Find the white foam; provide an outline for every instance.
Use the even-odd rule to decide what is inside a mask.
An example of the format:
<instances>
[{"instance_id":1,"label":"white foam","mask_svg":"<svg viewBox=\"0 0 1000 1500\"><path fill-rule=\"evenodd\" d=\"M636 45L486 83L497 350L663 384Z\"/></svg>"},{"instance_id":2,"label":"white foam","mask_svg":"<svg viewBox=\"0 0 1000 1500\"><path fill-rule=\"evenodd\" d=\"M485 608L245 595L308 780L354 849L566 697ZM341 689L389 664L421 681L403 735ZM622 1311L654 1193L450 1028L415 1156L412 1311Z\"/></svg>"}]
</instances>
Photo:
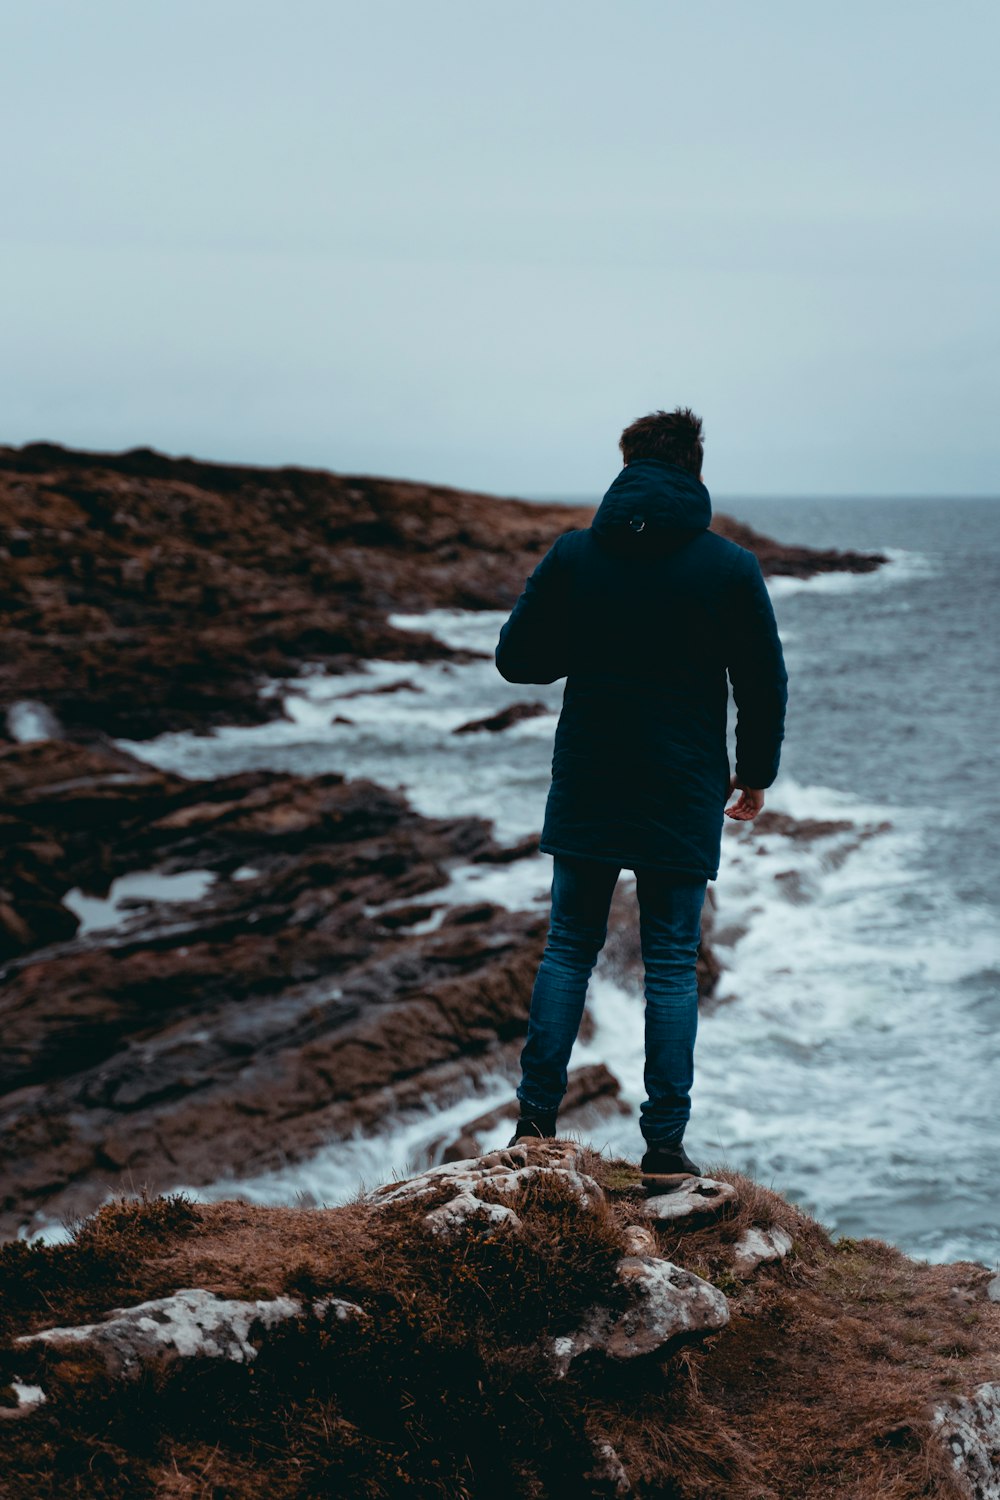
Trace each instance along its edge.
<instances>
[{"instance_id":1,"label":"white foam","mask_svg":"<svg viewBox=\"0 0 1000 1500\"><path fill-rule=\"evenodd\" d=\"M17 1238L31 1244L60 1245L70 1243L73 1237L72 1228L59 1219L40 1213L34 1221L36 1226L33 1230L24 1225L18 1230Z\"/></svg>"},{"instance_id":2,"label":"white foam","mask_svg":"<svg viewBox=\"0 0 1000 1500\"><path fill-rule=\"evenodd\" d=\"M76 887L63 898L65 904L80 920L78 935L115 930L127 922L137 907L146 907L154 903L191 902L200 900L214 881L216 876L208 870L193 869L175 874L165 874L155 871L133 872L114 880L105 898L90 897Z\"/></svg>"},{"instance_id":3,"label":"white foam","mask_svg":"<svg viewBox=\"0 0 1000 1500\"><path fill-rule=\"evenodd\" d=\"M488 651L495 672L494 653L501 628L508 618L508 612L491 610L476 611L439 608L420 613L393 613L388 616L388 623L396 628L427 632L453 648Z\"/></svg>"},{"instance_id":4,"label":"white foam","mask_svg":"<svg viewBox=\"0 0 1000 1500\"><path fill-rule=\"evenodd\" d=\"M343 674L305 674L285 684L284 716L262 725L220 728L207 735L176 733L141 742L118 741L130 753L159 767L202 780L253 768L280 769L308 775L335 770L368 777L384 786L403 790L417 810L427 816L480 815L493 821L499 842L512 844L541 828L554 724L565 684L509 685L498 675L491 653L487 660L467 662L370 662L365 670ZM549 712L496 733L454 734L455 728L524 700L544 703ZM435 611L438 626L465 640L495 638L494 624L482 621L481 612ZM414 684L391 692L367 691L352 697L358 688L375 689L398 683ZM351 723L331 722L340 715Z\"/></svg>"},{"instance_id":5,"label":"white foam","mask_svg":"<svg viewBox=\"0 0 1000 1500\"><path fill-rule=\"evenodd\" d=\"M919 883L911 871L921 835L897 807L855 807L858 823L891 813L896 826L859 843L852 833L832 834L809 845L772 834L727 836L717 893L719 926L746 930L725 952L727 966L719 990L720 1005L700 1018L690 1149L702 1160L748 1170L788 1193L841 1232L904 1236L913 1252L943 1260L958 1242L940 1212L956 1193L949 1163L961 1163L994 1107L982 1033L955 1010L955 982L984 968L997 951L997 930L986 912L958 904L941 891L939 912L916 926L897 903ZM643 1098L643 1000L596 976L589 1001L598 1026L592 1042L576 1050L575 1062L607 1060L634 1109ZM770 797L771 806L802 816L843 816L848 809L841 793L787 784ZM774 876L792 868L812 892L801 905L784 898ZM611 1121L611 1146L635 1149L633 1124ZM982 1242L982 1230L965 1238L965 1253Z\"/></svg>"},{"instance_id":6,"label":"white foam","mask_svg":"<svg viewBox=\"0 0 1000 1500\"><path fill-rule=\"evenodd\" d=\"M887 559L886 563L868 572L835 571L815 574L805 578L777 574L767 577L767 587L773 599L780 599L803 590L813 593L841 595L863 589L878 589L932 574L936 569L933 560L923 554L896 547L885 547L880 550Z\"/></svg>"},{"instance_id":7,"label":"white foam","mask_svg":"<svg viewBox=\"0 0 1000 1500\"><path fill-rule=\"evenodd\" d=\"M393 1120L386 1131L369 1135L359 1133L325 1147L307 1160L254 1176L221 1178L209 1187L184 1186L173 1189L205 1202L238 1197L263 1205L333 1206L351 1199L357 1192L393 1177L403 1177L429 1160L433 1165L439 1157L442 1145L472 1117L511 1101L513 1080L497 1075L483 1079L464 1097L443 1107L410 1112Z\"/></svg>"},{"instance_id":8,"label":"white foam","mask_svg":"<svg viewBox=\"0 0 1000 1500\"><path fill-rule=\"evenodd\" d=\"M20 700L9 707L6 717L7 729L11 739L19 743L29 743L59 738L62 732L58 718L48 706L38 700Z\"/></svg>"},{"instance_id":9,"label":"white foam","mask_svg":"<svg viewBox=\"0 0 1000 1500\"><path fill-rule=\"evenodd\" d=\"M430 892L365 907L365 914L369 916L414 904L435 906L434 915L407 926L407 933L419 934L436 930L450 909L458 906L488 902L513 910L523 910L547 904L550 898L552 866L548 855L534 854L508 864L469 863L453 867L446 883Z\"/></svg>"}]
</instances>

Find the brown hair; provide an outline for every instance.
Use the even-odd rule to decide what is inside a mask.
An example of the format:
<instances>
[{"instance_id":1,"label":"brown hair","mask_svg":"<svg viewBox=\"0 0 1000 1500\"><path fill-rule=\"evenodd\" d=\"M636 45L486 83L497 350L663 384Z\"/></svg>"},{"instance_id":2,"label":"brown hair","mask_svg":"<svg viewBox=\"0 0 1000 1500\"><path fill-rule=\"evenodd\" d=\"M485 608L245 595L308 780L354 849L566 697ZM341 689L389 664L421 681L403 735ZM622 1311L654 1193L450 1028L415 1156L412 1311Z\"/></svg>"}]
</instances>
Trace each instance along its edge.
<instances>
[{"instance_id":1,"label":"brown hair","mask_svg":"<svg viewBox=\"0 0 1000 1500\"><path fill-rule=\"evenodd\" d=\"M656 411L638 419L625 428L620 437L619 444L626 464L636 459L655 458L675 465L699 476L701 472L704 453L702 420L688 407L679 407L670 412Z\"/></svg>"}]
</instances>

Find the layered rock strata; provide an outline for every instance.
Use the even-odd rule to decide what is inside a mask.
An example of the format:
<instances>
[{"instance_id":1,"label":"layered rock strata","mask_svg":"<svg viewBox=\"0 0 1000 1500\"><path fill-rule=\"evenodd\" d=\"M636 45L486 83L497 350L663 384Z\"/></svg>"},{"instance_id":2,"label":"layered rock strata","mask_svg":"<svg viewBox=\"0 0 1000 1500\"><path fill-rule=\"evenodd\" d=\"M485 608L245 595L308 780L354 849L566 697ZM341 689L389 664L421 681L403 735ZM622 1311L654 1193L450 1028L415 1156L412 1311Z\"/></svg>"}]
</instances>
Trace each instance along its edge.
<instances>
[{"instance_id":1,"label":"layered rock strata","mask_svg":"<svg viewBox=\"0 0 1000 1500\"><path fill-rule=\"evenodd\" d=\"M462 1097L484 1073L507 1073L525 1029L531 986L545 936L546 916L482 903L444 909L433 899L453 864L507 858L482 818L424 819L397 793L337 775L309 778L259 772L198 784L77 745L44 742L0 751L0 776L18 812L8 847L8 951L32 935L46 945L8 958L0 994L4 1042L0 1083L0 1234L11 1235L39 1209L66 1216L90 1211L121 1175L155 1189L179 1182L198 1184L285 1164L355 1131L379 1128L408 1108ZM77 920L61 901L70 883L93 890L132 870L207 871L212 883L198 901L151 904L109 931L70 936Z\"/></svg>"}]
</instances>

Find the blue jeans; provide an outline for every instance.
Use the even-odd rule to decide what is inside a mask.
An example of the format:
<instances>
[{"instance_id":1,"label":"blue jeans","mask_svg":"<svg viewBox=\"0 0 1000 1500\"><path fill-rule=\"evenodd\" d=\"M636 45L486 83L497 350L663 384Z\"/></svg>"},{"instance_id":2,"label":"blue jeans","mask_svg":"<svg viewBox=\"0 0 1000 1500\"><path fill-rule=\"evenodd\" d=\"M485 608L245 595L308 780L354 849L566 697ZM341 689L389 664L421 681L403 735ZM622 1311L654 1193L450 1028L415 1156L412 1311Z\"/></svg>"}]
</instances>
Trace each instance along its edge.
<instances>
[{"instance_id":1,"label":"blue jeans","mask_svg":"<svg viewBox=\"0 0 1000 1500\"><path fill-rule=\"evenodd\" d=\"M700 938L701 914L708 881L681 884L667 872L639 868L635 873L645 980L645 1100L640 1107L640 1128L648 1145L675 1144L681 1140L689 1117L698 1003L695 966ZM566 1090L568 1063L582 1017L590 974L606 938L609 909L620 868L610 863L555 854L553 860L551 915L547 941L533 987L527 1035L520 1060L523 1077L516 1093L523 1113L556 1113Z\"/></svg>"}]
</instances>

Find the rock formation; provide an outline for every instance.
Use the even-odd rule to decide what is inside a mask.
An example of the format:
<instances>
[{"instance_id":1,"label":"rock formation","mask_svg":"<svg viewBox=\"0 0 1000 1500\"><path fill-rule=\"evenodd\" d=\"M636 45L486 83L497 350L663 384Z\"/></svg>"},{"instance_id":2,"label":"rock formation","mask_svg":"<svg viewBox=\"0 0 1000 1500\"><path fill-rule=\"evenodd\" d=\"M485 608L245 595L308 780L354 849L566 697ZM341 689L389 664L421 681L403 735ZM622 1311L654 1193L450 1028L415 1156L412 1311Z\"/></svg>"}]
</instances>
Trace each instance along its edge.
<instances>
[{"instance_id":1,"label":"rock formation","mask_svg":"<svg viewBox=\"0 0 1000 1500\"><path fill-rule=\"evenodd\" d=\"M454 862L487 862L499 851L482 819L431 820L418 816L398 793L336 775L309 779L260 772L196 784L87 748L55 741L0 750L0 781L19 813L9 850L11 893L23 922L50 942L8 962L0 996L5 1042L0 1080L0 1232L14 1233L36 1207L71 1215L88 1211L105 1196L108 1174L128 1170L155 1188L267 1168L413 1106L466 1094L482 1071L504 1071L525 1028L533 973L544 941L545 917L486 904L450 910L435 931L412 933ZM113 932L72 938L75 920L59 902L70 884L103 889L120 872L208 870L215 880L202 898L141 911Z\"/></svg>"},{"instance_id":2,"label":"rock formation","mask_svg":"<svg viewBox=\"0 0 1000 1500\"><path fill-rule=\"evenodd\" d=\"M692 1176L681 1182L673 1191L651 1195L643 1209L645 1217L662 1222L685 1220L699 1220L716 1215L725 1205L735 1199L736 1193L731 1184L700 1176Z\"/></svg>"},{"instance_id":3,"label":"rock formation","mask_svg":"<svg viewBox=\"0 0 1000 1500\"><path fill-rule=\"evenodd\" d=\"M990 1382L981 1385L969 1395L948 1399L935 1410L933 1424L937 1435L951 1456L956 1487L971 1500L1000 1500L1000 1383Z\"/></svg>"},{"instance_id":4,"label":"rock formation","mask_svg":"<svg viewBox=\"0 0 1000 1500\"><path fill-rule=\"evenodd\" d=\"M509 609L532 568L559 532L588 524L594 508L504 499L437 486L295 468L268 469L173 459L144 448L121 454L87 453L40 443L0 450L0 602L8 651L0 671L0 716L13 705L38 699L73 733L87 728L134 739L174 728L264 720L274 711L258 694L263 681L291 674L309 660L341 671L366 659L465 658L429 635L391 627L388 613L446 607ZM781 545L720 514L713 527L757 552L764 572L797 574L878 567L882 557Z\"/></svg>"},{"instance_id":5,"label":"rock formation","mask_svg":"<svg viewBox=\"0 0 1000 1500\"><path fill-rule=\"evenodd\" d=\"M71 1243L56 1246L0 1245L0 1435L5 1493L19 1500L67 1492L107 1498L222 1492L237 1500L322 1494L559 1496L688 1495L827 1500L829 1494L991 1500L998 1494L996 1350L1000 1319L983 1266L928 1267L876 1241L832 1241L817 1223L744 1176L719 1172L714 1181L731 1189L712 1216L636 1219L644 1206L638 1166L563 1140L528 1143L383 1184L342 1209L262 1209L237 1201L193 1205L182 1196L112 1200L77 1226ZM746 1271L747 1246L766 1243L778 1253Z\"/></svg>"}]
</instances>

